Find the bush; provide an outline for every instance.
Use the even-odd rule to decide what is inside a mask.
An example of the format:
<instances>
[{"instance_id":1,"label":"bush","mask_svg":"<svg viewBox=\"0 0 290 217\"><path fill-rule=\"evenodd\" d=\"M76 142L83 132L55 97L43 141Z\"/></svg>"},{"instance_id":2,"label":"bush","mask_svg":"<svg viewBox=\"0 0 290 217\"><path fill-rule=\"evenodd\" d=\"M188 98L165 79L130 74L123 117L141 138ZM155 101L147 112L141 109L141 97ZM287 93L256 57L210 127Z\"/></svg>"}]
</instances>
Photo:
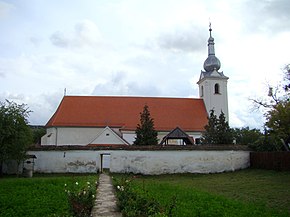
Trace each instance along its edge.
<instances>
[{"instance_id":1,"label":"bush","mask_svg":"<svg viewBox=\"0 0 290 217\"><path fill-rule=\"evenodd\" d=\"M80 182L75 182L75 184L69 187L66 183L65 186L65 192L67 193L68 199L70 205L71 211L72 212L74 216L81 217L86 217L90 216L92 208L93 208L95 199L97 181L95 185L92 185L89 181L82 185L78 183Z\"/></svg>"},{"instance_id":2,"label":"bush","mask_svg":"<svg viewBox=\"0 0 290 217\"><path fill-rule=\"evenodd\" d=\"M118 205L124 217L148 217L146 216L154 217L163 217L172 216L172 211L175 206L175 200L174 198L173 203L168 206L164 207L153 197L149 195L148 191L146 191L144 187L140 189L141 188L135 188L132 184L133 179L120 178L122 179L114 179L114 184L116 188L118 201Z\"/></svg>"}]
</instances>

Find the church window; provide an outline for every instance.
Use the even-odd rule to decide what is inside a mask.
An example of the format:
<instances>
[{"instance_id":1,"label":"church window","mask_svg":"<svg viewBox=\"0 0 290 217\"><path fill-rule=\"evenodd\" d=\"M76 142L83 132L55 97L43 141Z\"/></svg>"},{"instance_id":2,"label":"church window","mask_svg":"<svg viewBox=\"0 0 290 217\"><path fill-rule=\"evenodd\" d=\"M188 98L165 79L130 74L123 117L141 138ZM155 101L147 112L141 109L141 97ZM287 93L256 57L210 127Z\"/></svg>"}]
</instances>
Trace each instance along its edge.
<instances>
[{"instance_id":1,"label":"church window","mask_svg":"<svg viewBox=\"0 0 290 217\"><path fill-rule=\"evenodd\" d=\"M201 97L203 97L204 93L204 89L202 85L201 87Z\"/></svg>"},{"instance_id":2,"label":"church window","mask_svg":"<svg viewBox=\"0 0 290 217\"><path fill-rule=\"evenodd\" d=\"M217 82L214 86L214 93L216 94L220 94L220 88L218 83Z\"/></svg>"}]
</instances>

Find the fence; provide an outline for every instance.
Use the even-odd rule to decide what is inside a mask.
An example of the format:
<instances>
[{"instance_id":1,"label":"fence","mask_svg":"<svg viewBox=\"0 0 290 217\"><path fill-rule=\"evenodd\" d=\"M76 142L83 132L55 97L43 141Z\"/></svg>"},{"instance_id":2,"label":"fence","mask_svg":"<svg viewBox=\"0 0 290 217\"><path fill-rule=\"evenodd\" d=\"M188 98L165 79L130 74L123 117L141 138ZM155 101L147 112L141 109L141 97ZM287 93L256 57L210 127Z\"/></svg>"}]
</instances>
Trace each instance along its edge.
<instances>
[{"instance_id":1,"label":"fence","mask_svg":"<svg viewBox=\"0 0 290 217\"><path fill-rule=\"evenodd\" d=\"M271 170L286 171L290 171L290 152L251 152L250 155L250 163L252 168L267 169Z\"/></svg>"}]
</instances>

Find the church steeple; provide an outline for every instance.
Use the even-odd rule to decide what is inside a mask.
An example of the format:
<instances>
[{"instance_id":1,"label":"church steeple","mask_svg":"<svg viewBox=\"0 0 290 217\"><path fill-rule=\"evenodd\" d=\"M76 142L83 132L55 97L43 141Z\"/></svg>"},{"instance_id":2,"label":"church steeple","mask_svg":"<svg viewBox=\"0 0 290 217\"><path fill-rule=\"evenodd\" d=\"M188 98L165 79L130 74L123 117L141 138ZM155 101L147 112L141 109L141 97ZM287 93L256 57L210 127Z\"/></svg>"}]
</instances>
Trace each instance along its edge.
<instances>
[{"instance_id":1,"label":"church steeple","mask_svg":"<svg viewBox=\"0 0 290 217\"><path fill-rule=\"evenodd\" d=\"M212 31L211 24L210 22L209 28L210 38L209 36L208 43L208 56L204 63L204 70L207 72L211 72L215 70L218 71L220 69L221 65L221 64L218 58L215 56L214 39L212 36Z\"/></svg>"},{"instance_id":2,"label":"church steeple","mask_svg":"<svg viewBox=\"0 0 290 217\"><path fill-rule=\"evenodd\" d=\"M228 108L227 85L227 81L229 78L222 73L224 72L219 72L221 65L220 61L215 55L214 39L212 36L212 29L210 23L209 28L208 51L208 56L204 63L203 67L205 71L201 71L200 77L197 83L199 86L199 92L200 98L204 99L205 106L208 113L213 109L218 117L221 112L224 112L227 122L229 119Z\"/></svg>"}]
</instances>

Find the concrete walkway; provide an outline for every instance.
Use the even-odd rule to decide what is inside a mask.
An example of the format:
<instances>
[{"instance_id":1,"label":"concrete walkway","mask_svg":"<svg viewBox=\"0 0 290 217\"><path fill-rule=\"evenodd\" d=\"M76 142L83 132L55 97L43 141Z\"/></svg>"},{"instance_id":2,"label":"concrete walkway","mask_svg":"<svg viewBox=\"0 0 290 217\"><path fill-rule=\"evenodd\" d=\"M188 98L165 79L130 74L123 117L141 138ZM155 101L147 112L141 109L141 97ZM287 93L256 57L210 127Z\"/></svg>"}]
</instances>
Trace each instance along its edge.
<instances>
[{"instance_id":1,"label":"concrete walkway","mask_svg":"<svg viewBox=\"0 0 290 217\"><path fill-rule=\"evenodd\" d=\"M110 176L104 173L101 173L99 179L99 185L97 191L96 199L95 204L92 210L92 217L98 217L96 216L107 217L120 217L122 216L118 209L117 204L117 199L115 195L115 191L113 185L112 186L112 181Z\"/></svg>"}]
</instances>

